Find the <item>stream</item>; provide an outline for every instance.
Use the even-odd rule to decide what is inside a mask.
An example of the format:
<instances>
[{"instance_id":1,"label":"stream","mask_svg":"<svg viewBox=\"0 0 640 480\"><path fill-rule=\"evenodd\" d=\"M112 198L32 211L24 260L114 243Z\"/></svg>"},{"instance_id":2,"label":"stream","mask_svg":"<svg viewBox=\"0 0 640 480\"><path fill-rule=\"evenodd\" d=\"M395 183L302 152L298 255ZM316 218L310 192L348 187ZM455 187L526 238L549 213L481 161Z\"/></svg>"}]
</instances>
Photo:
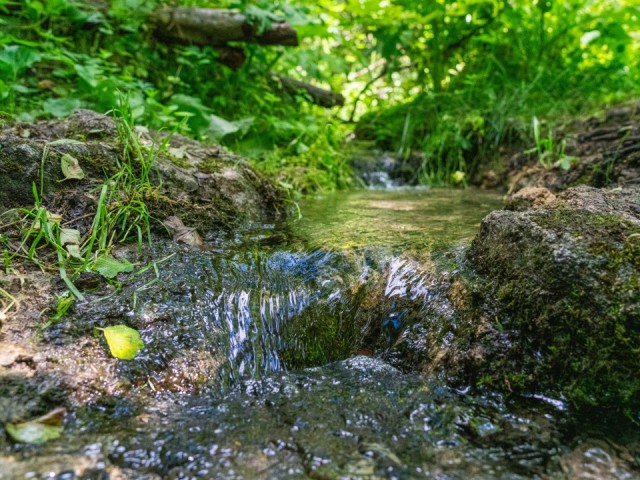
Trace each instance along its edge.
<instances>
[{"instance_id":1,"label":"stream","mask_svg":"<svg viewBox=\"0 0 640 480\"><path fill-rule=\"evenodd\" d=\"M473 190L403 189L387 191L369 190L334 194L300 203L301 217L282 225L253 225L234 235L206 232L204 249L159 242L142 253L129 252L133 260L149 266L107 299L92 298L70 319L44 333L49 340L62 342L90 332L94 326L125 323L139 329L146 347L134 361L117 363L117 376L123 384L134 385L144 402L98 394L68 419L64 435L42 446L8 445L0 454L0 478L114 479L217 478L225 479L282 478L345 479L410 478L467 479L639 478L631 467L639 440L620 425L589 427L573 420L565 401L540 394L521 398L463 386L451 387L441 378L416 371L400 352L409 342L403 335L412 326L427 323L429 312L438 311L438 318L450 315L453 307L440 293L440 286L458 266L460 253L473 238L484 215L502 205L499 195ZM420 344L410 345L414 355L420 355Z\"/></svg>"}]
</instances>

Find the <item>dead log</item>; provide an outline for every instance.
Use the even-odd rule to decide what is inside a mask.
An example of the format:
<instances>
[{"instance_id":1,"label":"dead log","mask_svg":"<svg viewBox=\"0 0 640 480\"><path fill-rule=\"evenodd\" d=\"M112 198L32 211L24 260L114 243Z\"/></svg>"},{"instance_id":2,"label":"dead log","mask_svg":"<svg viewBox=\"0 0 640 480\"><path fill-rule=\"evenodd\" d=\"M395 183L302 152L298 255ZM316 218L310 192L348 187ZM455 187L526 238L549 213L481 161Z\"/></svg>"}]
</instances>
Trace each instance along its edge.
<instances>
[{"instance_id":1,"label":"dead log","mask_svg":"<svg viewBox=\"0 0 640 480\"><path fill-rule=\"evenodd\" d=\"M257 43L264 45L274 45L297 46L298 42L297 32L286 22L272 22L269 27L262 32L258 32L258 26L250 22L244 14L235 11L220 9L176 7L166 7L158 10L152 15L151 20L155 28L155 34L164 39L170 41L208 46L220 46L232 41Z\"/></svg>"},{"instance_id":2,"label":"dead log","mask_svg":"<svg viewBox=\"0 0 640 480\"><path fill-rule=\"evenodd\" d=\"M345 101L344 97L339 93L324 89L292 78L274 74L273 76L279 81L282 88L285 91L292 94L296 94L301 92L307 96L314 104L327 108L344 105Z\"/></svg>"}]
</instances>

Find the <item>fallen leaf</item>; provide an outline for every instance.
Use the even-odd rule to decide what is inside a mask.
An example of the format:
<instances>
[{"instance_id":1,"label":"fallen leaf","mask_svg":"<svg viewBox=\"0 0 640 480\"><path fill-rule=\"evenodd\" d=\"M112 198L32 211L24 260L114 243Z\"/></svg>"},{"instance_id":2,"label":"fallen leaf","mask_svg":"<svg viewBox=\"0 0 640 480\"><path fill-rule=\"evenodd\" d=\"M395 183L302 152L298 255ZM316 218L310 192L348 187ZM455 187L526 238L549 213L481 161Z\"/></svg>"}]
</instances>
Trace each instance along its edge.
<instances>
[{"instance_id":1,"label":"fallen leaf","mask_svg":"<svg viewBox=\"0 0 640 480\"><path fill-rule=\"evenodd\" d=\"M60 243L64 246L69 245L67 244L79 245L81 240L79 231L75 229L67 228L60 228Z\"/></svg>"},{"instance_id":2,"label":"fallen leaf","mask_svg":"<svg viewBox=\"0 0 640 480\"><path fill-rule=\"evenodd\" d=\"M120 273L128 273L133 271L133 265L129 262L125 260L119 261L109 256L102 256L97 259L93 267L93 269L106 278L111 279Z\"/></svg>"},{"instance_id":3,"label":"fallen leaf","mask_svg":"<svg viewBox=\"0 0 640 480\"><path fill-rule=\"evenodd\" d=\"M80 180L84 178L85 174L79 164L78 160L74 157L69 154L64 154L61 159L61 168L64 176L64 180L71 179L76 179Z\"/></svg>"},{"instance_id":4,"label":"fallen leaf","mask_svg":"<svg viewBox=\"0 0 640 480\"><path fill-rule=\"evenodd\" d=\"M21 423L7 423L4 427L12 439L18 442L33 444L42 444L49 440L54 439L59 437L63 431L64 427L63 425L66 412L65 408L57 408L52 411L40 417L30 421Z\"/></svg>"},{"instance_id":5,"label":"fallen leaf","mask_svg":"<svg viewBox=\"0 0 640 480\"><path fill-rule=\"evenodd\" d=\"M178 243L183 243L195 246L202 246L204 242L195 228L185 226L181 220L181 219L175 216L170 216L163 223L171 232L173 236L173 240Z\"/></svg>"},{"instance_id":6,"label":"fallen leaf","mask_svg":"<svg viewBox=\"0 0 640 480\"><path fill-rule=\"evenodd\" d=\"M101 329L104 335L112 355L116 358L120 359L129 360L135 358L138 353L144 346L143 342L138 331L125 325L116 325Z\"/></svg>"}]
</instances>

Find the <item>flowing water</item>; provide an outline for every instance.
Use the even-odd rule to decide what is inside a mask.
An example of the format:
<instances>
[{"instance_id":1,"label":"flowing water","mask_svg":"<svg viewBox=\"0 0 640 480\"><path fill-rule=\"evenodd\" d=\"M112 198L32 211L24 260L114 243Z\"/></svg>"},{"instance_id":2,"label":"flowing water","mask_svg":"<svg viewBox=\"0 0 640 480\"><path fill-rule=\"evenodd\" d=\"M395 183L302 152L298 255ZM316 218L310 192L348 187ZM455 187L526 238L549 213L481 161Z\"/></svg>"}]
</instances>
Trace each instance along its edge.
<instances>
[{"instance_id":1,"label":"flowing water","mask_svg":"<svg viewBox=\"0 0 640 480\"><path fill-rule=\"evenodd\" d=\"M455 266L458 253L473 237L483 216L502 204L498 196L474 190L412 190L351 192L308 201L301 205L302 218L283 225L256 225L241 234L222 236L209 232L205 249L159 244L139 258L153 266L108 300L89 302L74 320L48 333L54 341L96 325L126 323L139 329L147 346L135 361L119 363L118 380L145 391L144 401L100 399L75 415L64 437L40 447L7 446L0 462L0 478L41 478L54 471L62 480L85 470L85 478L409 478L635 478L636 450L626 448L622 430L614 441L608 435L578 429L562 400L544 397L508 398L496 393L456 389L419 374L390 354L404 331L435 310L446 317L452 308L439 294L439 285Z\"/></svg>"}]
</instances>

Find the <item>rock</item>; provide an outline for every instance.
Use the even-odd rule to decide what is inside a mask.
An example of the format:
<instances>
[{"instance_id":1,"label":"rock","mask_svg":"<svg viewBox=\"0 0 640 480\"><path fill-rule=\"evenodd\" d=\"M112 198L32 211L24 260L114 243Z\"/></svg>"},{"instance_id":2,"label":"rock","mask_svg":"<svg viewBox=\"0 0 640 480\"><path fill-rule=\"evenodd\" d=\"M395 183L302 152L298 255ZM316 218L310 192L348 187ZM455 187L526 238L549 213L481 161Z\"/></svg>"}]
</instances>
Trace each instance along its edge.
<instances>
[{"instance_id":1,"label":"rock","mask_svg":"<svg viewBox=\"0 0 640 480\"><path fill-rule=\"evenodd\" d=\"M640 404L640 355L640 232L640 189L611 191L579 186L569 190L542 206L522 211L496 211L486 217L467 255L470 266L481 276L475 285L475 305L481 313L459 330L459 335L468 340L467 349L481 354L474 367L476 378L511 390L524 392L555 391L565 396L577 407L601 406L636 411ZM476 329L480 317L489 320L489 327L480 332Z\"/></svg>"},{"instance_id":2,"label":"rock","mask_svg":"<svg viewBox=\"0 0 640 480\"><path fill-rule=\"evenodd\" d=\"M19 346L10 343L0 342L0 367L8 367L18 361L27 360L31 358L27 350Z\"/></svg>"},{"instance_id":3,"label":"rock","mask_svg":"<svg viewBox=\"0 0 640 480\"><path fill-rule=\"evenodd\" d=\"M532 207L538 207L549 204L555 200L557 197L546 188L542 187L525 187L518 191L518 192L507 198L506 205L506 209L520 211Z\"/></svg>"},{"instance_id":4,"label":"rock","mask_svg":"<svg viewBox=\"0 0 640 480\"><path fill-rule=\"evenodd\" d=\"M0 132L0 183L4 186L0 191L0 213L12 208L29 207L34 203L32 185L40 186L41 171L43 175L43 202L49 211L65 213L64 220L73 222L74 218L84 217L89 225L73 225L83 233L89 226L98 200L92 192L118 171L119 162L123 161L123 147L115 119L87 110L79 110L66 119L5 127ZM145 199L152 216L163 218L176 214L188 224L205 231L221 225L229 227L243 221L271 221L285 215L283 197L273 185L251 168L245 160L229 153L219 146L207 146L176 134L169 139L166 151L161 150L151 173L151 183L158 186L158 190ZM85 175L83 180L64 180L59 160L65 153L77 159ZM161 134L153 135L145 129L136 129L135 133L147 158L163 139ZM72 139L74 143L51 144L59 139ZM28 126L30 134L26 139L23 133Z\"/></svg>"},{"instance_id":5,"label":"rock","mask_svg":"<svg viewBox=\"0 0 640 480\"><path fill-rule=\"evenodd\" d=\"M225 395L214 392L204 396L159 397L141 406L135 416L118 419L92 407L79 411L77 423L69 425L64 436L33 450L21 449L4 456L0 450L0 471L9 473L10 478L62 477L59 472L73 470L80 478L89 478L87 470L104 469L115 478L275 478L279 479L332 478L529 478L562 473L556 459L564 414L541 404L525 412L510 411L506 402L497 395L490 399L461 394L441 385L426 382L419 376L403 374L378 359L355 357L339 362L298 372L280 372L258 380L244 380Z\"/></svg>"}]
</instances>

